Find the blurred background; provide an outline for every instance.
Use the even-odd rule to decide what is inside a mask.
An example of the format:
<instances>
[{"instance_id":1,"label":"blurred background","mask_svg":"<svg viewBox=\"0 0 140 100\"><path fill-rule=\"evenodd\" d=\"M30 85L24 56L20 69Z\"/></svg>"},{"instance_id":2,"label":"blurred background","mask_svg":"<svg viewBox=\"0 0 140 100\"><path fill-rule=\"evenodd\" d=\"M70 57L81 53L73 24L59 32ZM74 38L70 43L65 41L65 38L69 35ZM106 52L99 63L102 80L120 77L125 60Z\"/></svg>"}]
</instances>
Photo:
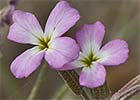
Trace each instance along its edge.
<instances>
[{"instance_id":1,"label":"blurred background","mask_svg":"<svg viewBox=\"0 0 140 100\"><path fill-rule=\"evenodd\" d=\"M140 73L140 66L139 62L140 52L139 38L140 30L140 22L139 24L140 18L140 9L139 0L67 0L71 5L73 7L80 11L81 17L81 18L75 26L68 31L65 35L70 36L74 38L75 36L75 32L79 29L82 24L87 23L93 23L98 20L102 21L104 24L106 28L106 32L105 37L103 43L104 44L111 40L119 38L122 39L126 40L129 46L129 59L123 64L119 66L115 67L107 67L106 65L107 73L107 79L112 92L113 93L115 92L131 79ZM27 49L31 47L31 45L24 45L9 41L7 38L9 27L8 25L4 25L6 26L0 28L0 36L1 34L0 41L0 47L2 55L0 59L0 100L5 100L3 99L12 100L22 100L27 99L28 96L33 86L40 68L34 72L31 76L25 79L16 79L12 74L10 71L10 65L16 56L20 54ZM19 0L19 4L18 4L16 9L20 9L21 10L30 12L34 14L35 14L43 28L45 27L45 24L49 15L49 14L55 5L59 0ZM59 89L64 83L64 82L59 76L55 70L49 69L48 74L48 76L46 76L46 80L42 83L41 88L41 90L39 94L38 99L45 99L49 100L57 93ZM76 97L70 90L64 99L65 100L83 100L79 97ZM0 0L0 9L1 9L7 5L8 0Z\"/></svg>"}]
</instances>

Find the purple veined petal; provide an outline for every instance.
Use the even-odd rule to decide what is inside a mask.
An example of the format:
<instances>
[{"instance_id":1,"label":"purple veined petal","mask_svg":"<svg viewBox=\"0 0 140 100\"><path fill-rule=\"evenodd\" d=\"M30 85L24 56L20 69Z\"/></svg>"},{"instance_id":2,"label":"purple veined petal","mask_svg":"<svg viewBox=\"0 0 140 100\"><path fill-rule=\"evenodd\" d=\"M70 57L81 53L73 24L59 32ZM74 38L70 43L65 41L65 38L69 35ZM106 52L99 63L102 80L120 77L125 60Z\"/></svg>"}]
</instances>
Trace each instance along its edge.
<instances>
[{"instance_id":1,"label":"purple veined petal","mask_svg":"<svg viewBox=\"0 0 140 100\"><path fill-rule=\"evenodd\" d=\"M109 42L104 46L103 46L99 52L99 55L97 55L101 58L97 61L103 64L104 65L118 65L125 62L127 60L128 56L129 48L128 50L128 45L124 40L116 39L117 40L113 40Z\"/></svg>"},{"instance_id":2,"label":"purple veined petal","mask_svg":"<svg viewBox=\"0 0 140 100\"><path fill-rule=\"evenodd\" d=\"M37 44L38 40L38 39L27 31L25 30L16 23L15 23L11 25L10 28L8 36L8 39L19 43L26 44L33 44L37 45L38 43Z\"/></svg>"},{"instance_id":3,"label":"purple veined petal","mask_svg":"<svg viewBox=\"0 0 140 100\"><path fill-rule=\"evenodd\" d=\"M80 52L79 57L75 60L71 62L66 64L61 68L58 70L70 70L80 68L86 65L81 61L81 60L87 57L88 55L86 53Z\"/></svg>"},{"instance_id":4,"label":"purple veined petal","mask_svg":"<svg viewBox=\"0 0 140 100\"><path fill-rule=\"evenodd\" d=\"M78 59L75 60L69 63L66 64L61 68L57 70L70 70L80 68L84 66L84 65L80 60L82 56L80 55L82 55L81 51L79 56Z\"/></svg>"},{"instance_id":5,"label":"purple veined petal","mask_svg":"<svg viewBox=\"0 0 140 100\"><path fill-rule=\"evenodd\" d=\"M76 60L74 61L66 64L61 68L57 70L63 70L61 71L66 70L70 70L79 68L83 67L83 65L80 61Z\"/></svg>"},{"instance_id":6,"label":"purple veined petal","mask_svg":"<svg viewBox=\"0 0 140 100\"><path fill-rule=\"evenodd\" d=\"M87 53L91 52L92 50L95 54L99 49L100 47L105 33L105 29L103 24L99 21L98 21L93 24L84 24L79 30L76 34L76 38L79 44L82 51L82 52Z\"/></svg>"},{"instance_id":7,"label":"purple veined petal","mask_svg":"<svg viewBox=\"0 0 140 100\"><path fill-rule=\"evenodd\" d=\"M50 15L46 24L45 29L45 36L47 36L53 38L58 37L62 35L67 31L74 25L75 25L78 20L79 20L80 16L78 11L70 6L66 1L61 1L58 3L57 4L50 14Z\"/></svg>"},{"instance_id":8,"label":"purple veined petal","mask_svg":"<svg viewBox=\"0 0 140 100\"><path fill-rule=\"evenodd\" d=\"M90 66L92 67L85 67L83 68L81 74L80 72L80 77L79 82L80 80L80 85L90 88L95 88L100 86L104 84L105 83L106 73L104 66L98 63L94 63Z\"/></svg>"},{"instance_id":9,"label":"purple veined petal","mask_svg":"<svg viewBox=\"0 0 140 100\"><path fill-rule=\"evenodd\" d=\"M77 59L79 55L79 48L76 42L72 38L66 37L61 37L57 38L51 41L50 45L49 43L49 48L46 52L45 57L46 60L50 66L56 69L63 67L63 65L67 63L72 61L73 60Z\"/></svg>"},{"instance_id":10,"label":"purple veined petal","mask_svg":"<svg viewBox=\"0 0 140 100\"><path fill-rule=\"evenodd\" d=\"M38 39L36 38L39 38L43 36L43 31L38 21L34 15L30 13L21 11L20 10L16 10L13 15L13 23L10 27L9 33L8 35L8 39L9 39L16 42L26 44L36 44L34 45L38 44Z\"/></svg>"},{"instance_id":11,"label":"purple veined petal","mask_svg":"<svg viewBox=\"0 0 140 100\"><path fill-rule=\"evenodd\" d=\"M43 57L45 53L45 52L44 50L40 51L39 52L39 47L35 46L37 47L32 48L28 50L27 50L17 57L16 58L12 63L11 66L11 71L14 75L16 78L22 78L27 77L34 71L38 68L41 63Z\"/></svg>"}]
</instances>

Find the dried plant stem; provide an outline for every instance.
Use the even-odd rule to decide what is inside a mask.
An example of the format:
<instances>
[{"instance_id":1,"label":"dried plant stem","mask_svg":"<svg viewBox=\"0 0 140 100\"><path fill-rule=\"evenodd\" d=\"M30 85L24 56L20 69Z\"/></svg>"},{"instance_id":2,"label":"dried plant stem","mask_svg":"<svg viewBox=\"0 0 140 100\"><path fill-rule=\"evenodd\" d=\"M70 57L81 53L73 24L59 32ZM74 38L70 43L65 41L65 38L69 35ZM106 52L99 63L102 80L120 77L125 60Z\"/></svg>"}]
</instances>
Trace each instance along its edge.
<instances>
[{"instance_id":1,"label":"dried plant stem","mask_svg":"<svg viewBox=\"0 0 140 100\"><path fill-rule=\"evenodd\" d=\"M139 92L140 90L140 75L137 76L130 81L117 92L109 99L112 100L119 100L117 99L123 100L131 96L137 92Z\"/></svg>"},{"instance_id":2,"label":"dried plant stem","mask_svg":"<svg viewBox=\"0 0 140 100\"><path fill-rule=\"evenodd\" d=\"M121 100L124 100L129 97L135 93L140 90L140 85L137 85L133 86L133 87L129 89L124 92L122 97L121 98L120 96Z\"/></svg>"},{"instance_id":3,"label":"dried plant stem","mask_svg":"<svg viewBox=\"0 0 140 100\"><path fill-rule=\"evenodd\" d=\"M47 73L47 66L45 65L43 65L40 71L35 83L31 92L28 98L28 100L35 100L36 97L40 89L41 85L41 84L45 78Z\"/></svg>"}]
</instances>

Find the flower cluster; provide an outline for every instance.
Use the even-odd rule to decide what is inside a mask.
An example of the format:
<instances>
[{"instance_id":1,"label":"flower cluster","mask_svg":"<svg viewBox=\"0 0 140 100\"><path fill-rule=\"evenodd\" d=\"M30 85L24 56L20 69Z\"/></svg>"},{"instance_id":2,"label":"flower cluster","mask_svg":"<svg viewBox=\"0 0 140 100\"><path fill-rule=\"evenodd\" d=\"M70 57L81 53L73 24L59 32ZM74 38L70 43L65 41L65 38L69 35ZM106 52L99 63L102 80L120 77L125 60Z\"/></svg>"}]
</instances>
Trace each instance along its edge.
<instances>
[{"instance_id":1,"label":"flower cluster","mask_svg":"<svg viewBox=\"0 0 140 100\"><path fill-rule=\"evenodd\" d=\"M10 27L8 38L13 41L24 44L30 44L34 45L34 47L24 52L20 55L12 62L11 66L11 70L15 77L18 78L28 77L31 73L37 69L41 63L41 61L44 57L48 63L51 67L57 70L69 70L83 67L81 72L79 81L81 85L91 88L97 87L104 84L106 76L106 72L104 66L118 65L125 62L128 57L128 47L127 43L123 40L117 39L118 40L113 40L106 44L105 46L101 47L102 41L104 37L105 31L104 25L99 21L98 21L93 24L85 24L78 30L76 34L76 38L77 42L71 38L63 36L62 35L70 29L79 20L80 16L78 11L70 6L66 1L60 1L51 12L49 17L46 23L45 30L43 31L37 19L33 14L27 12L19 11L21 10L16 10L13 15L13 23Z\"/></svg>"}]
</instances>

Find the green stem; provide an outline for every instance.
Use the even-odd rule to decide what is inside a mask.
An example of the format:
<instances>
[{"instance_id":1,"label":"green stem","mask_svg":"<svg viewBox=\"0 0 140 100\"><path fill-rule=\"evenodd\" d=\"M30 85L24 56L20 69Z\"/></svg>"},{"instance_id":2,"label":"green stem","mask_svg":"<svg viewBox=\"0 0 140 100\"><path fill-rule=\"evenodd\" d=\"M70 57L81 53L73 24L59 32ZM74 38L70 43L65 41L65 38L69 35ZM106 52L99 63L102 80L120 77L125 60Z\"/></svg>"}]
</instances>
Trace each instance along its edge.
<instances>
[{"instance_id":1,"label":"green stem","mask_svg":"<svg viewBox=\"0 0 140 100\"><path fill-rule=\"evenodd\" d=\"M35 100L35 98L36 98L41 86L41 84L46 76L47 72L47 66L45 65L43 65L40 71L36 81L30 94L28 98L28 100Z\"/></svg>"},{"instance_id":2,"label":"green stem","mask_svg":"<svg viewBox=\"0 0 140 100\"><path fill-rule=\"evenodd\" d=\"M91 89L89 90L92 98L94 98L94 91Z\"/></svg>"},{"instance_id":3,"label":"green stem","mask_svg":"<svg viewBox=\"0 0 140 100\"><path fill-rule=\"evenodd\" d=\"M55 96L54 95L54 99L51 100L62 100L62 99L68 92L68 87L65 85L63 85L59 90Z\"/></svg>"},{"instance_id":4,"label":"green stem","mask_svg":"<svg viewBox=\"0 0 140 100\"><path fill-rule=\"evenodd\" d=\"M91 90L90 92L91 89L84 87L83 88L84 91L82 92L84 92L82 96L84 99L85 100L93 100L92 96L90 94Z\"/></svg>"}]
</instances>

